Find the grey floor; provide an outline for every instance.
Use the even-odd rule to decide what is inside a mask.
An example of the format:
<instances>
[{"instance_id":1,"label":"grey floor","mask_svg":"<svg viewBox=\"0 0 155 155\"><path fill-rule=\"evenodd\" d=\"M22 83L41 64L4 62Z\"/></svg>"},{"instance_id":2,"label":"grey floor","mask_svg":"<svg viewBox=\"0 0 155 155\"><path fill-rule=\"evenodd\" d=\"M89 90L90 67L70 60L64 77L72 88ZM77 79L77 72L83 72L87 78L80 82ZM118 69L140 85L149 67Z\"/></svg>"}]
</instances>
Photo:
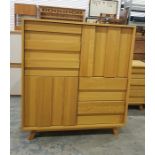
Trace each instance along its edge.
<instances>
[{"instance_id":1,"label":"grey floor","mask_svg":"<svg viewBox=\"0 0 155 155\"><path fill-rule=\"evenodd\" d=\"M58 132L46 133L42 134L38 134L37 138L32 141L28 141L27 138L28 133L20 131L20 106L21 108L20 101L20 97L11 97L11 127L11 155L145 155L145 135L144 137L145 130L145 112L141 111L137 108L130 108L129 111L128 122L126 126L120 130L120 134L118 138L115 138L112 134L110 130L96 130L90 131Z\"/></svg>"}]
</instances>

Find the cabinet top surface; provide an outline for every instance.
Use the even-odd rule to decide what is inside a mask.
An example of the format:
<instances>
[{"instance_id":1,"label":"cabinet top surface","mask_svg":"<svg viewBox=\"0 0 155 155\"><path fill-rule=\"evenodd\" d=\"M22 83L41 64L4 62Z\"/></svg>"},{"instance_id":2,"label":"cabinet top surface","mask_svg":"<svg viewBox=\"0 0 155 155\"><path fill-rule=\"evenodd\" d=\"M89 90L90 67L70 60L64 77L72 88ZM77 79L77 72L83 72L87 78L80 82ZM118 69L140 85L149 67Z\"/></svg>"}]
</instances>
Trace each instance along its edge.
<instances>
[{"instance_id":1,"label":"cabinet top surface","mask_svg":"<svg viewBox=\"0 0 155 155\"><path fill-rule=\"evenodd\" d=\"M58 23L70 24L79 25L83 25L98 26L104 26L117 27L132 28L136 28L136 26L123 25L113 24L102 24L94 23L80 22L69 21L55 20L41 19L30 19L26 18L28 19L23 19L23 21L32 21L33 22L34 21L39 22L43 22Z\"/></svg>"},{"instance_id":2,"label":"cabinet top surface","mask_svg":"<svg viewBox=\"0 0 155 155\"><path fill-rule=\"evenodd\" d=\"M132 66L135 67L145 67L145 63L143 61L137 60L133 60L132 62Z\"/></svg>"}]
</instances>

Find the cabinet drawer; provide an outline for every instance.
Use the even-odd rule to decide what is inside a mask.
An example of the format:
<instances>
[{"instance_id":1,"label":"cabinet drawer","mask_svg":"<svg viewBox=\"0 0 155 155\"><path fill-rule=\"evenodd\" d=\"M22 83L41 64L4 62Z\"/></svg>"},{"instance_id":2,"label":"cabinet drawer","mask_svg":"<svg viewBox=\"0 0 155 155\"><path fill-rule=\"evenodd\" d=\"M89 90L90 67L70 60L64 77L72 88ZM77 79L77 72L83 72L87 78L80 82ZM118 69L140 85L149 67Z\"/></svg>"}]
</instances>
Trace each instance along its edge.
<instances>
[{"instance_id":1,"label":"cabinet drawer","mask_svg":"<svg viewBox=\"0 0 155 155\"><path fill-rule=\"evenodd\" d=\"M109 78L93 77L88 78L84 77L85 78L80 78L80 88L79 88L81 91L86 90L126 90L127 84L127 79L125 78L111 78L113 79Z\"/></svg>"},{"instance_id":2,"label":"cabinet drawer","mask_svg":"<svg viewBox=\"0 0 155 155\"><path fill-rule=\"evenodd\" d=\"M142 85L143 87L145 84L145 79L131 79L130 84L136 86Z\"/></svg>"},{"instance_id":3,"label":"cabinet drawer","mask_svg":"<svg viewBox=\"0 0 155 155\"><path fill-rule=\"evenodd\" d=\"M131 85L130 88L130 90L141 90L145 91L145 86L141 85Z\"/></svg>"},{"instance_id":4,"label":"cabinet drawer","mask_svg":"<svg viewBox=\"0 0 155 155\"><path fill-rule=\"evenodd\" d=\"M123 117L123 115L96 115L92 116L78 116L78 124L81 125L97 124L119 124L123 122L124 115Z\"/></svg>"},{"instance_id":5,"label":"cabinet drawer","mask_svg":"<svg viewBox=\"0 0 155 155\"><path fill-rule=\"evenodd\" d=\"M145 90L130 90L130 97L144 97L145 95Z\"/></svg>"},{"instance_id":6,"label":"cabinet drawer","mask_svg":"<svg viewBox=\"0 0 155 155\"><path fill-rule=\"evenodd\" d=\"M27 21L29 20L25 21L25 30L37 31L44 32L52 32L57 33L55 32L62 33L66 33L77 34L81 34L82 32L82 27L81 25L67 24L63 23L65 24L61 23L62 24L51 22L52 23L48 22L43 21L45 22L35 21Z\"/></svg>"},{"instance_id":7,"label":"cabinet drawer","mask_svg":"<svg viewBox=\"0 0 155 155\"><path fill-rule=\"evenodd\" d=\"M136 73L137 74L142 73L140 74L145 74L145 69L143 68L136 67L138 68L134 67L132 69L132 73Z\"/></svg>"},{"instance_id":8,"label":"cabinet drawer","mask_svg":"<svg viewBox=\"0 0 155 155\"><path fill-rule=\"evenodd\" d=\"M145 74L141 73L136 74L138 73L132 73L131 78L134 79L144 79L145 78Z\"/></svg>"},{"instance_id":9,"label":"cabinet drawer","mask_svg":"<svg viewBox=\"0 0 155 155\"><path fill-rule=\"evenodd\" d=\"M138 103L136 104L140 103L144 103L145 101L145 97L130 97L129 99L129 103L136 103L134 104Z\"/></svg>"},{"instance_id":10,"label":"cabinet drawer","mask_svg":"<svg viewBox=\"0 0 155 155\"><path fill-rule=\"evenodd\" d=\"M80 56L81 39L81 35L79 34L66 33L54 33L46 31L37 31L33 30L35 31L25 31L25 43L24 41L25 56L24 54L25 60L24 64L25 66L25 73L26 75L39 76L78 76ZM62 25L61 28L63 28Z\"/></svg>"},{"instance_id":11,"label":"cabinet drawer","mask_svg":"<svg viewBox=\"0 0 155 155\"><path fill-rule=\"evenodd\" d=\"M86 115L101 114L123 114L125 111L125 102L121 101L123 102L119 101L109 101L111 102L105 101L91 101L87 102L79 102L78 105L78 114L81 115Z\"/></svg>"},{"instance_id":12,"label":"cabinet drawer","mask_svg":"<svg viewBox=\"0 0 155 155\"><path fill-rule=\"evenodd\" d=\"M80 92L79 95L79 101L116 101L114 100L118 101L122 101L125 100L126 93L124 92L101 92L103 91L99 92L95 91L96 92Z\"/></svg>"}]
</instances>

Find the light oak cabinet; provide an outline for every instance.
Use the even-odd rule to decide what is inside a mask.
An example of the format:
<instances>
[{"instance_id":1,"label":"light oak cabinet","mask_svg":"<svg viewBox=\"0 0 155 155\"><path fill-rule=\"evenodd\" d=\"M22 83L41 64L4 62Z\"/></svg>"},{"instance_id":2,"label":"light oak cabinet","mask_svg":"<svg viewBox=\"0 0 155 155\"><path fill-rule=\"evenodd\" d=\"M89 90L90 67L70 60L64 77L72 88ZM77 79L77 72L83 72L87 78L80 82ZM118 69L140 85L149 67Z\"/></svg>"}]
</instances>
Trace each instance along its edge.
<instances>
[{"instance_id":1,"label":"light oak cabinet","mask_svg":"<svg viewBox=\"0 0 155 155\"><path fill-rule=\"evenodd\" d=\"M132 63L132 72L130 84L130 92L129 105L139 105L141 110L142 108L143 110L143 106L145 103L145 63L139 60L133 60Z\"/></svg>"},{"instance_id":2,"label":"light oak cabinet","mask_svg":"<svg viewBox=\"0 0 155 155\"><path fill-rule=\"evenodd\" d=\"M127 113L127 107L130 69L131 67L132 54L134 45L135 27L124 26L120 25L98 25L85 23L67 22L44 20L24 20L23 29L23 62L22 67L23 75L23 87L22 91L23 103L23 129L29 131L34 131L30 136L30 140L34 136L34 132L39 131L70 130L105 128L118 128L123 126L125 122Z\"/></svg>"}]
</instances>

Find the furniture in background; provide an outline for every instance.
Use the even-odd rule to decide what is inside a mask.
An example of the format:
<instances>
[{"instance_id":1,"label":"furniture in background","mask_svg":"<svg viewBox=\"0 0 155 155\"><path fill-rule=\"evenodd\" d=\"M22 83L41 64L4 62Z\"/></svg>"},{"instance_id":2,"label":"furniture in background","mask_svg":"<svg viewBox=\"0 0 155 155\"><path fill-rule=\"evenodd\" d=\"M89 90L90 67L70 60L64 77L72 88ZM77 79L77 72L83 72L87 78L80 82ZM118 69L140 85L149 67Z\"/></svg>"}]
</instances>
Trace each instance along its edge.
<instances>
[{"instance_id":1,"label":"furniture in background","mask_svg":"<svg viewBox=\"0 0 155 155\"><path fill-rule=\"evenodd\" d=\"M130 92L129 105L139 105L140 109L143 109L143 105L145 104L145 63L139 60L133 60L132 65L132 74L130 82Z\"/></svg>"},{"instance_id":2,"label":"furniture in background","mask_svg":"<svg viewBox=\"0 0 155 155\"><path fill-rule=\"evenodd\" d=\"M71 130L94 129L110 128L113 129L114 134L118 134L118 128L122 127L126 122L128 106L129 84L129 79L134 46L135 28L136 27L120 25L93 24L74 22L43 20L30 20L26 19L24 23L22 35L23 41L22 77L22 98L23 106L22 129L25 131L31 131L29 139L33 139L37 131L52 131Z\"/></svg>"},{"instance_id":3,"label":"furniture in background","mask_svg":"<svg viewBox=\"0 0 155 155\"><path fill-rule=\"evenodd\" d=\"M10 71L10 95L21 95L21 62L22 46L22 42L21 31L11 31L10 34L10 68L11 66Z\"/></svg>"},{"instance_id":4,"label":"furniture in background","mask_svg":"<svg viewBox=\"0 0 155 155\"><path fill-rule=\"evenodd\" d=\"M15 7L14 14L15 30L21 30L21 26L22 18L37 18L37 7L36 5L26 4L22 4L16 3L14 9Z\"/></svg>"},{"instance_id":5,"label":"furniture in background","mask_svg":"<svg viewBox=\"0 0 155 155\"><path fill-rule=\"evenodd\" d=\"M136 35L135 43L134 54L134 60L145 60L145 35L144 35L141 33L137 32Z\"/></svg>"},{"instance_id":6,"label":"furniture in background","mask_svg":"<svg viewBox=\"0 0 155 155\"><path fill-rule=\"evenodd\" d=\"M65 8L58 7L46 6L39 6L39 18L44 19L62 20L73 21L83 22L84 20L85 14L85 10L81 9Z\"/></svg>"}]
</instances>

